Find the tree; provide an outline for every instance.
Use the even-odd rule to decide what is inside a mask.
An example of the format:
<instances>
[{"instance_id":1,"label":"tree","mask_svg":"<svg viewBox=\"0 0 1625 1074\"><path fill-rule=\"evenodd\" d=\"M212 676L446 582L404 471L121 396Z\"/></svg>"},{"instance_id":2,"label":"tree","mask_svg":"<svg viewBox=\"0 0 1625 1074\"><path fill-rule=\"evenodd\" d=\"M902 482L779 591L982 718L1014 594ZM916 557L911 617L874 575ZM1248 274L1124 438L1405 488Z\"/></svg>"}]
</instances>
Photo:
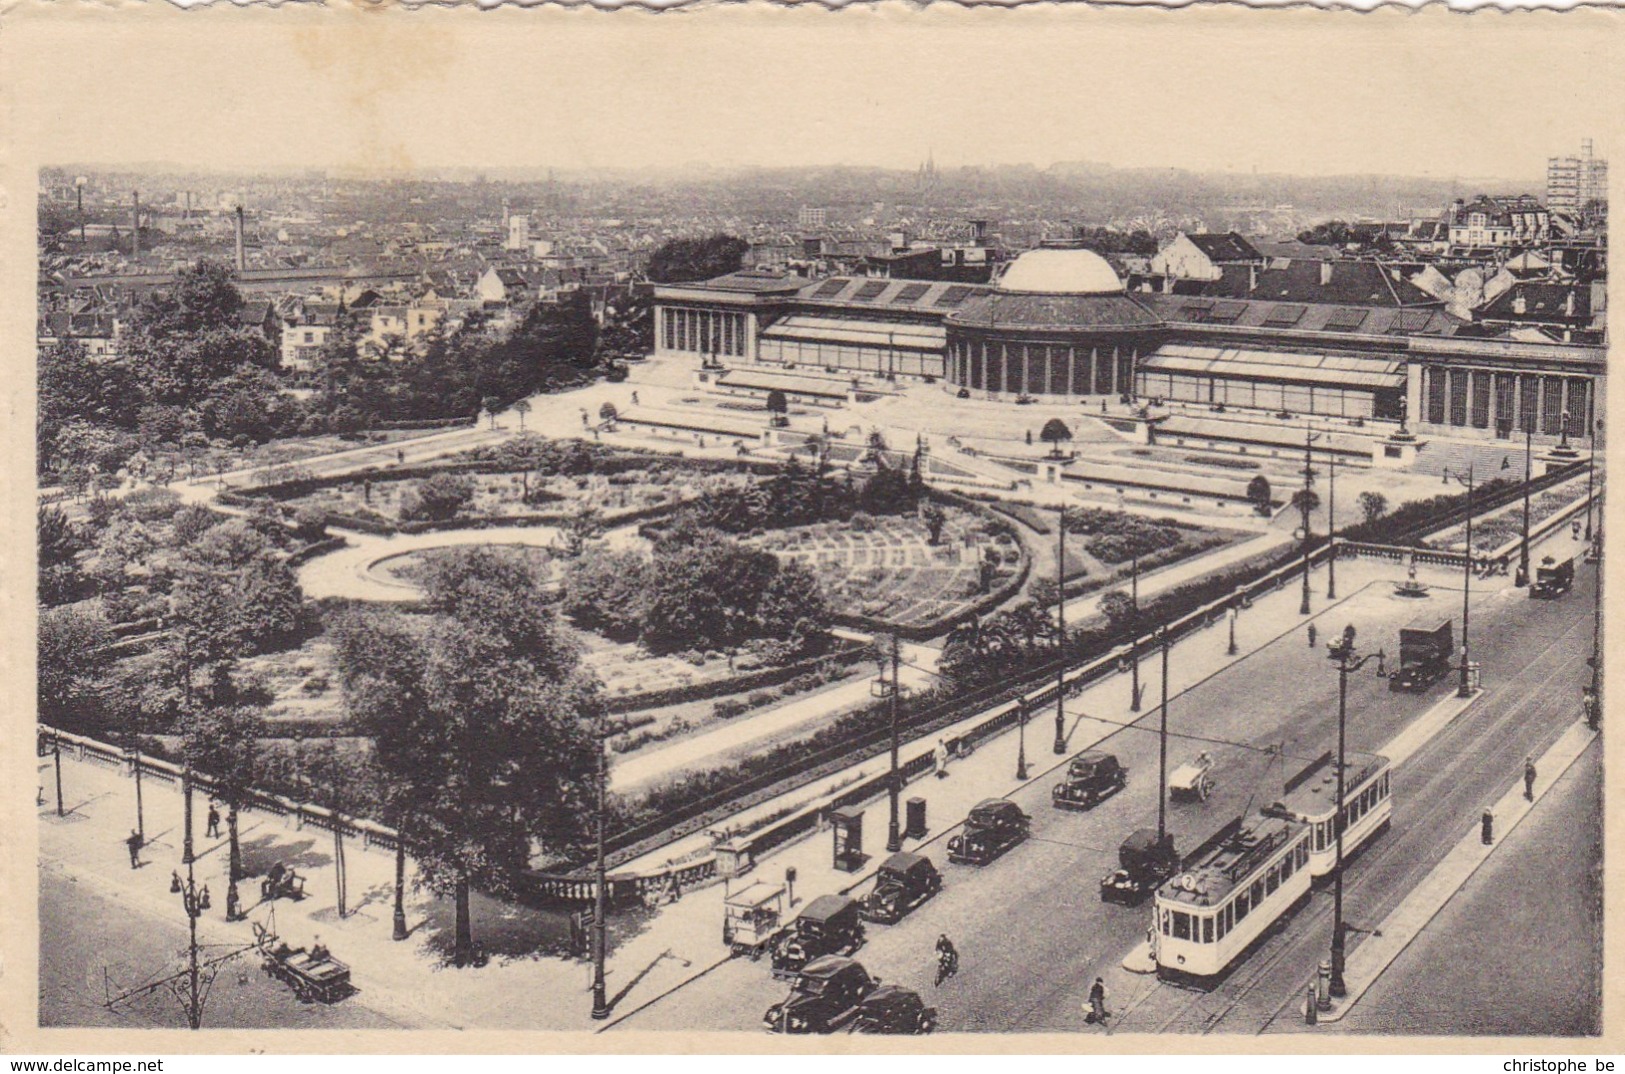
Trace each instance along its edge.
<instances>
[{"instance_id":1,"label":"tree","mask_svg":"<svg viewBox=\"0 0 1625 1074\"><path fill-rule=\"evenodd\" d=\"M601 406L599 410L600 421L613 422L618 419L618 410L612 402L606 401Z\"/></svg>"},{"instance_id":2,"label":"tree","mask_svg":"<svg viewBox=\"0 0 1625 1074\"><path fill-rule=\"evenodd\" d=\"M817 576L807 566L792 562L782 564L763 592L756 610L757 628L762 636L790 642L792 647L798 651L823 638L831 619L831 611Z\"/></svg>"},{"instance_id":3,"label":"tree","mask_svg":"<svg viewBox=\"0 0 1625 1074\"><path fill-rule=\"evenodd\" d=\"M1357 501L1367 524L1373 523L1387 512L1388 502L1383 494L1373 491L1366 491L1359 494Z\"/></svg>"},{"instance_id":4,"label":"tree","mask_svg":"<svg viewBox=\"0 0 1625 1074\"><path fill-rule=\"evenodd\" d=\"M76 598L83 584L83 578L78 565L78 556L90 546L81 531L59 507L43 506L38 509L37 532L38 560L38 592L40 601L47 605L64 603Z\"/></svg>"},{"instance_id":5,"label":"tree","mask_svg":"<svg viewBox=\"0 0 1625 1074\"><path fill-rule=\"evenodd\" d=\"M524 431L526 415L532 410L532 406L528 399L521 398L514 403L513 408L519 419L520 432Z\"/></svg>"},{"instance_id":6,"label":"tree","mask_svg":"<svg viewBox=\"0 0 1625 1074\"><path fill-rule=\"evenodd\" d=\"M1051 457L1057 458L1061 457L1061 443L1070 442L1073 438L1070 428L1060 418L1056 417L1048 420L1041 430L1040 437L1043 441L1052 445Z\"/></svg>"},{"instance_id":7,"label":"tree","mask_svg":"<svg viewBox=\"0 0 1625 1074\"><path fill-rule=\"evenodd\" d=\"M562 525L565 555L572 558L581 555L588 543L602 535L604 529L601 512L595 505L583 502L579 508L567 517Z\"/></svg>"},{"instance_id":8,"label":"tree","mask_svg":"<svg viewBox=\"0 0 1625 1074\"><path fill-rule=\"evenodd\" d=\"M512 894L538 848L546 858L569 858L585 845L601 742L602 705L595 680L578 669L576 648L561 634L535 573L521 560L486 549L462 549L436 557L425 572L425 599L433 614L426 627L413 629L393 613L349 623L337 633L336 650L348 711L376 738L378 765L410 806L412 842L422 880L434 893L455 901L454 962L466 966L473 956L470 893L474 885L497 894Z\"/></svg>"},{"instance_id":9,"label":"tree","mask_svg":"<svg viewBox=\"0 0 1625 1074\"><path fill-rule=\"evenodd\" d=\"M1298 489L1293 495L1290 502L1293 509L1301 513L1307 511L1310 515L1319 509L1321 502L1319 495L1312 490Z\"/></svg>"},{"instance_id":10,"label":"tree","mask_svg":"<svg viewBox=\"0 0 1625 1074\"><path fill-rule=\"evenodd\" d=\"M473 501L474 487L472 480L464 474L438 473L425 479L401 497L400 515L403 520L447 521L456 517Z\"/></svg>"},{"instance_id":11,"label":"tree","mask_svg":"<svg viewBox=\"0 0 1625 1074\"><path fill-rule=\"evenodd\" d=\"M918 508L920 519L927 528L928 532L930 545L934 546L939 543L946 521L946 514L941 506L932 499L923 499Z\"/></svg>"},{"instance_id":12,"label":"tree","mask_svg":"<svg viewBox=\"0 0 1625 1074\"><path fill-rule=\"evenodd\" d=\"M103 721L101 686L112 662L106 648L112 640L109 624L99 609L90 605L45 609L39 616L37 689L39 721L61 729L89 733L100 731Z\"/></svg>"},{"instance_id":13,"label":"tree","mask_svg":"<svg viewBox=\"0 0 1625 1074\"><path fill-rule=\"evenodd\" d=\"M648 262L647 273L649 280L656 283L677 283L707 280L738 271L749 248L746 240L720 233L703 238L681 238L669 240L654 251Z\"/></svg>"},{"instance_id":14,"label":"tree","mask_svg":"<svg viewBox=\"0 0 1625 1074\"><path fill-rule=\"evenodd\" d=\"M1023 651L1030 659L1036 650L1038 639L1052 637L1055 625L1052 618L1043 612L1034 600L1025 600L1001 614L1005 619L1010 632L1021 640Z\"/></svg>"},{"instance_id":15,"label":"tree","mask_svg":"<svg viewBox=\"0 0 1625 1074\"><path fill-rule=\"evenodd\" d=\"M772 416L772 425L781 427L788 424L788 401L784 392L776 388L769 391L766 398L766 409Z\"/></svg>"},{"instance_id":16,"label":"tree","mask_svg":"<svg viewBox=\"0 0 1625 1074\"><path fill-rule=\"evenodd\" d=\"M266 727L259 711L253 707L237 704L195 706L182 715L182 754L191 768L207 777L215 794L227 807L229 850L229 881L234 882L243 878L238 819L239 810L259 781L264 765L262 741L266 734Z\"/></svg>"},{"instance_id":17,"label":"tree","mask_svg":"<svg viewBox=\"0 0 1625 1074\"><path fill-rule=\"evenodd\" d=\"M1268 480L1263 474L1253 476L1246 489L1247 500L1253 504L1256 511L1262 515L1267 515L1271 509L1272 499L1272 490Z\"/></svg>"},{"instance_id":18,"label":"tree","mask_svg":"<svg viewBox=\"0 0 1625 1074\"><path fill-rule=\"evenodd\" d=\"M1115 633L1140 633L1140 615L1130 595L1120 590L1114 590L1100 596L1097 609L1108 621L1111 630Z\"/></svg>"},{"instance_id":19,"label":"tree","mask_svg":"<svg viewBox=\"0 0 1625 1074\"><path fill-rule=\"evenodd\" d=\"M597 632L616 640L627 641L636 639L641 625L650 565L648 556L636 551L619 551L592 546L566 564L562 582L562 610L580 628Z\"/></svg>"},{"instance_id":20,"label":"tree","mask_svg":"<svg viewBox=\"0 0 1625 1074\"><path fill-rule=\"evenodd\" d=\"M191 659L198 665L230 664L244 655L272 650L295 640L305 625L302 590L284 558L245 519L234 519L209 528L178 556L175 566L177 578L171 592L172 613L193 654Z\"/></svg>"}]
</instances>

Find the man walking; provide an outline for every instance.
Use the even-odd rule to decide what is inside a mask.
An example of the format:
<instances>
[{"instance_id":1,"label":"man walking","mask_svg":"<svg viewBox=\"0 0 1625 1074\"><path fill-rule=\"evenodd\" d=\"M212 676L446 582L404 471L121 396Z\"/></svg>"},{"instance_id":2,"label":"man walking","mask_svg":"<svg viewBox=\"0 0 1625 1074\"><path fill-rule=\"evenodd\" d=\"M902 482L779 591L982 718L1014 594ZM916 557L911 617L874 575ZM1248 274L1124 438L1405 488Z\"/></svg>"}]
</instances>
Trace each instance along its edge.
<instances>
[{"instance_id":1,"label":"man walking","mask_svg":"<svg viewBox=\"0 0 1625 1074\"><path fill-rule=\"evenodd\" d=\"M1524 770L1525 797L1527 801L1533 801L1533 787L1537 776L1537 772L1531 757L1527 757Z\"/></svg>"},{"instance_id":2,"label":"man walking","mask_svg":"<svg viewBox=\"0 0 1625 1074\"><path fill-rule=\"evenodd\" d=\"M207 815L207 823L206 838L218 838L220 834L220 814L215 804L211 802Z\"/></svg>"},{"instance_id":3,"label":"man walking","mask_svg":"<svg viewBox=\"0 0 1625 1074\"><path fill-rule=\"evenodd\" d=\"M1099 1024L1103 1025L1110 1014L1106 1009L1107 990L1101 977L1097 977L1090 990L1088 998L1090 1012L1086 1019L1089 1024Z\"/></svg>"},{"instance_id":4,"label":"man walking","mask_svg":"<svg viewBox=\"0 0 1625 1074\"><path fill-rule=\"evenodd\" d=\"M949 752L944 740L939 738L934 751L937 778L942 779L948 775Z\"/></svg>"},{"instance_id":5,"label":"man walking","mask_svg":"<svg viewBox=\"0 0 1625 1074\"><path fill-rule=\"evenodd\" d=\"M139 854L143 844L142 838L138 831L132 830L129 836L125 841L127 845L132 870L138 869L140 865Z\"/></svg>"}]
</instances>

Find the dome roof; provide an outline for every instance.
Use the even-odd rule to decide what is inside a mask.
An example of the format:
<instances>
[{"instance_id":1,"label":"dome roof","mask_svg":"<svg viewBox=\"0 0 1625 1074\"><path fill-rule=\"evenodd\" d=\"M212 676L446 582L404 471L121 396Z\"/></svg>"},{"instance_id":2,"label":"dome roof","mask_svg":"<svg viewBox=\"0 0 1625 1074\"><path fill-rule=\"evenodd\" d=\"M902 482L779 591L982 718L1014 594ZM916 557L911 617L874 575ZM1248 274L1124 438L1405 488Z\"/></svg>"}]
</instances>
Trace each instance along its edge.
<instances>
[{"instance_id":1,"label":"dome roof","mask_svg":"<svg viewBox=\"0 0 1625 1074\"><path fill-rule=\"evenodd\" d=\"M996 284L997 290L1009 292L1058 294L1093 294L1122 293L1126 288L1106 260L1094 252L1083 249L1036 249L1021 254L1010 264Z\"/></svg>"}]
</instances>

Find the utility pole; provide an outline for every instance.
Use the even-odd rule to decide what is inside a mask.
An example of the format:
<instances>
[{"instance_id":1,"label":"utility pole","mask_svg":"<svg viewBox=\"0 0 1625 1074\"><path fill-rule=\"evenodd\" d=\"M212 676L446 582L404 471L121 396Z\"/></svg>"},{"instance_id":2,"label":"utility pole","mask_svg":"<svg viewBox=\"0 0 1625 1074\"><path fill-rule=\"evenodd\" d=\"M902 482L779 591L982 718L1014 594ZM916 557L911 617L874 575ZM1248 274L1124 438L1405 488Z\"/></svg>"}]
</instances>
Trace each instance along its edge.
<instances>
[{"instance_id":1,"label":"utility pole","mask_svg":"<svg viewBox=\"0 0 1625 1074\"><path fill-rule=\"evenodd\" d=\"M899 707L900 649L898 637L895 633L890 636L889 652L891 675L889 704L890 714L890 776L888 781L889 815L887 850L894 853L901 849L902 842L899 809L901 783L899 763L900 738L899 725Z\"/></svg>"},{"instance_id":2,"label":"utility pole","mask_svg":"<svg viewBox=\"0 0 1625 1074\"><path fill-rule=\"evenodd\" d=\"M1138 555L1131 558L1131 622L1132 630L1131 653L1131 668L1132 674L1130 711L1138 712L1140 708L1139 645L1138 568Z\"/></svg>"},{"instance_id":3,"label":"utility pole","mask_svg":"<svg viewBox=\"0 0 1625 1074\"><path fill-rule=\"evenodd\" d=\"M1344 974L1346 949L1343 916L1344 814L1346 807L1346 693L1348 676L1361 668L1374 658L1378 661L1378 676L1385 675L1385 654L1381 651L1354 660L1354 627L1348 626L1344 633L1344 645L1338 656L1339 687L1336 798L1338 809L1334 825L1336 853L1334 868L1334 920L1331 944L1331 974L1328 991L1333 997L1346 997L1347 989Z\"/></svg>"},{"instance_id":4,"label":"utility pole","mask_svg":"<svg viewBox=\"0 0 1625 1074\"><path fill-rule=\"evenodd\" d=\"M1335 571L1336 556L1335 537L1336 532L1335 519L1335 473L1336 457L1328 445L1328 539L1329 543L1327 600L1336 600Z\"/></svg>"},{"instance_id":5,"label":"utility pole","mask_svg":"<svg viewBox=\"0 0 1625 1074\"><path fill-rule=\"evenodd\" d=\"M1305 457L1303 494L1301 500L1303 573L1301 601L1299 615L1310 615L1310 548L1311 530L1310 497L1312 477L1312 463L1311 446L1313 439L1309 426L1305 427Z\"/></svg>"},{"instance_id":6,"label":"utility pole","mask_svg":"<svg viewBox=\"0 0 1625 1074\"><path fill-rule=\"evenodd\" d=\"M1167 766L1167 723L1169 656L1169 641L1166 624L1160 628L1162 681L1161 688L1159 751L1158 845L1166 842Z\"/></svg>"},{"instance_id":7,"label":"utility pole","mask_svg":"<svg viewBox=\"0 0 1625 1074\"><path fill-rule=\"evenodd\" d=\"M1471 697L1469 647L1470 593L1473 559L1472 530L1473 512L1474 468L1469 464L1464 481L1461 474L1453 474L1448 468L1443 472L1447 483L1452 478L1466 487L1466 516L1464 565L1463 620L1461 647L1461 660L1458 696L1464 698Z\"/></svg>"},{"instance_id":8,"label":"utility pole","mask_svg":"<svg viewBox=\"0 0 1625 1074\"><path fill-rule=\"evenodd\" d=\"M1066 654L1064 568L1066 511L1064 506L1059 513L1057 555L1057 598L1056 673L1056 705L1054 754L1063 755L1066 751L1064 696Z\"/></svg>"},{"instance_id":9,"label":"utility pole","mask_svg":"<svg viewBox=\"0 0 1625 1074\"><path fill-rule=\"evenodd\" d=\"M1592 500L1596 467L1596 446L1597 434L1603 424L1600 420L1595 420L1590 429L1590 462L1587 475L1587 500L1585 538L1589 543L1593 538L1593 505Z\"/></svg>"},{"instance_id":10,"label":"utility pole","mask_svg":"<svg viewBox=\"0 0 1625 1074\"><path fill-rule=\"evenodd\" d=\"M1527 587L1530 581L1530 485L1532 477L1532 440L1533 422L1526 419L1526 448L1522 503L1522 519L1519 564L1514 583L1517 587ZM1588 475L1588 495L1589 493L1589 473Z\"/></svg>"},{"instance_id":11,"label":"utility pole","mask_svg":"<svg viewBox=\"0 0 1625 1074\"><path fill-rule=\"evenodd\" d=\"M1018 756L1015 777L1018 781L1026 781L1028 777L1028 770L1025 749L1025 727L1027 719L1027 703L1025 695L1017 698L1018 708Z\"/></svg>"},{"instance_id":12,"label":"utility pole","mask_svg":"<svg viewBox=\"0 0 1625 1074\"><path fill-rule=\"evenodd\" d=\"M605 846L605 826L607 767L605 732L605 716L601 711L596 729L597 771L595 837L596 846L595 871L594 914L592 941L593 977L592 982L593 1004L591 1015L592 1020L606 1020L612 1012L607 1000L605 976L607 894L607 876Z\"/></svg>"},{"instance_id":13,"label":"utility pole","mask_svg":"<svg viewBox=\"0 0 1625 1074\"><path fill-rule=\"evenodd\" d=\"M55 782L56 814L59 818L65 816L64 807L61 761L61 751L60 732L53 728L52 735Z\"/></svg>"}]
</instances>

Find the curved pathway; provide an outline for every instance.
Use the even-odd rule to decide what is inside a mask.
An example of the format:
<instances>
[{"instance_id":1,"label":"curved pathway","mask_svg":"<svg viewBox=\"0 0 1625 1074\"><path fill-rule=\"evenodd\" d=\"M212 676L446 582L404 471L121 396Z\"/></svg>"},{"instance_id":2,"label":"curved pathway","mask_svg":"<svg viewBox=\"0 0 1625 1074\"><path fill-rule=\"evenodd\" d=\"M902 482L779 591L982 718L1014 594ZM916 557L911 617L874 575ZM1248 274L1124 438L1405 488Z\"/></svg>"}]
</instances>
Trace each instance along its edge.
<instances>
[{"instance_id":1,"label":"curved pathway","mask_svg":"<svg viewBox=\"0 0 1625 1074\"><path fill-rule=\"evenodd\" d=\"M555 526L540 525L525 527L516 526L480 529L463 529L385 536L333 530L350 542L348 547L312 559L300 568L299 581L306 595L314 599L329 597L398 602L414 601L421 595L416 587L390 578L372 568L381 560L407 553L450 547L489 544L545 547L555 544L561 536Z\"/></svg>"}]
</instances>

